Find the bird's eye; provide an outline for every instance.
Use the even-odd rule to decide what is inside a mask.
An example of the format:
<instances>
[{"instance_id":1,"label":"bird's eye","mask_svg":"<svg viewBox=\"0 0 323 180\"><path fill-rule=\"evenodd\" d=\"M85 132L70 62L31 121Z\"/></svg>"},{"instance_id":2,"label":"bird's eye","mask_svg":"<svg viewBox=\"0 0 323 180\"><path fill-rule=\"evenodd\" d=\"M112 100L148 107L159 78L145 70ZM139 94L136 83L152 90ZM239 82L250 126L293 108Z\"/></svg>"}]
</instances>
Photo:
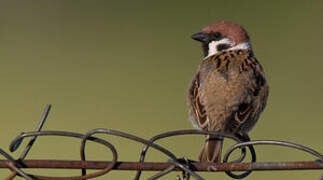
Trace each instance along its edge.
<instances>
[{"instance_id":1,"label":"bird's eye","mask_svg":"<svg viewBox=\"0 0 323 180\"><path fill-rule=\"evenodd\" d=\"M214 35L215 38L220 38L222 36L221 33L217 32L215 32Z\"/></svg>"},{"instance_id":2,"label":"bird's eye","mask_svg":"<svg viewBox=\"0 0 323 180\"><path fill-rule=\"evenodd\" d=\"M219 40L223 38L221 33L219 32L215 32L210 35L212 40L218 41Z\"/></svg>"},{"instance_id":3,"label":"bird's eye","mask_svg":"<svg viewBox=\"0 0 323 180\"><path fill-rule=\"evenodd\" d=\"M217 51L220 51L228 49L231 47L229 44L221 44L217 45L216 49L217 47Z\"/></svg>"}]
</instances>

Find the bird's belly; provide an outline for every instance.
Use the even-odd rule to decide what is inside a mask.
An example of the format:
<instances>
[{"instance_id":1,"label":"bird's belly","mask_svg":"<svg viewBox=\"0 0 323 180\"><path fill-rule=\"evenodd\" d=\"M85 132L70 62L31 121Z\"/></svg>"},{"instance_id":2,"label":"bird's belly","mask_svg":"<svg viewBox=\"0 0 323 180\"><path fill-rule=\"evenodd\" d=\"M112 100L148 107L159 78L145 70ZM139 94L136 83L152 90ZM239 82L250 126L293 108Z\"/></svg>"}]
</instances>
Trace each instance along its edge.
<instances>
[{"instance_id":1,"label":"bird's belly","mask_svg":"<svg viewBox=\"0 0 323 180\"><path fill-rule=\"evenodd\" d=\"M234 72L228 72L227 77L217 73L212 73L205 79L208 81L202 81L200 86L201 94L201 104L203 104L208 117L212 122L213 120L214 127L211 127L211 129L216 130L224 130L224 126L229 122L229 119L233 118L235 112L237 112L242 102L249 102L252 100L248 94L248 84L246 80L238 74ZM242 125L241 127L245 126L252 127L251 122L245 122L246 125Z\"/></svg>"},{"instance_id":2,"label":"bird's belly","mask_svg":"<svg viewBox=\"0 0 323 180\"><path fill-rule=\"evenodd\" d=\"M219 105L226 108L233 107L241 102L247 98L248 92L248 81L246 80L236 72L228 71L226 76L223 76L220 72L211 73L206 77L204 81L202 81L200 86L201 92L201 103L207 106L215 106Z\"/></svg>"}]
</instances>

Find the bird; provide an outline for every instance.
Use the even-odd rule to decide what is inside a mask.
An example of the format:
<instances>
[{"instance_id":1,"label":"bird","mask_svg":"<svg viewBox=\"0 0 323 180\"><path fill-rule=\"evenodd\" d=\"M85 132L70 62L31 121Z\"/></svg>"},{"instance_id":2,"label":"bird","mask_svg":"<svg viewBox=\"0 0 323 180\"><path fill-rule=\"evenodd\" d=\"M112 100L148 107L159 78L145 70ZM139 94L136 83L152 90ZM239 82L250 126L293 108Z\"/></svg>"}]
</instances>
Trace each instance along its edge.
<instances>
[{"instance_id":1,"label":"bird","mask_svg":"<svg viewBox=\"0 0 323 180\"><path fill-rule=\"evenodd\" d=\"M247 141L248 139L248 132L253 128L266 105L269 92L269 87L265 77L263 68L257 59L255 58L247 31L240 25L225 21L218 21L208 25L199 32L192 35L192 39L201 42L204 57L200 63L197 71L193 77L188 89L187 96L187 103L189 111L189 118L194 127L202 130L219 132L237 136ZM202 162L220 163L223 143L223 138L215 135L207 134L203 148L198 158Z\"/></svg>"}]
</instances>

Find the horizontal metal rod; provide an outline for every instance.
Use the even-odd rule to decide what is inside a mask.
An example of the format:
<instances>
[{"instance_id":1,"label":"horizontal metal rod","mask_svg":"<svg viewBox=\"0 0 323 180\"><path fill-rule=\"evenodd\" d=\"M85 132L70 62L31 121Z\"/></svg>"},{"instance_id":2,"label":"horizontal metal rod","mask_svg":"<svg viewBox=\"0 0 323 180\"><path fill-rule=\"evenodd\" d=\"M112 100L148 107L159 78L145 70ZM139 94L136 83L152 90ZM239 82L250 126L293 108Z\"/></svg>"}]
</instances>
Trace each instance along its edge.
<instances>
[{"instance_id":1,"label":"horizontal metal rod","mask_svg":"<svg viewBox=\"0 0 323 180\"><path fill-rule=\"evenodd\" d=\"M192 163L192 170L197 171L238 171L255 170L259 171L270 170L308 170L323 169L323 162L305 161L299 161L297 162L266 162L244 163L223 163L219 164L213 163L204 163L196 162ZM107 161L88 161L84 162L75 160L23 160L24 167L17 165L20 168L48 168L71 169L78 169L82 168L93 169L102 169L106 167L111 162ZM164 170L174 164L165 162L146 162L142 163L134 162L117 162L116 166L112 169L119 170L135 170L156 171L160 171ZM0 160L0 168L9 168L7 160ZM174 170L180 170L178 167Z\"/></svg>"}]
</instances>

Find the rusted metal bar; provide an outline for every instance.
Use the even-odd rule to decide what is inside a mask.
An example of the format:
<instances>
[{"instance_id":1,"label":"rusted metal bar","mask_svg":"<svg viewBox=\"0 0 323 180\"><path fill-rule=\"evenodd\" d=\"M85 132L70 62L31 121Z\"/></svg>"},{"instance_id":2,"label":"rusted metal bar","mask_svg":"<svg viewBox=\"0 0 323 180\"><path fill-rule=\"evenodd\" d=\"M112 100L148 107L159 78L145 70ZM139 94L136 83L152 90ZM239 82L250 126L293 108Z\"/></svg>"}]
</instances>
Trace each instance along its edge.
<instances>
[{"instance_id":1,"label":"rusted metal bar","mask_svg":"<svg viewBox=\"0 0 323 180\"><path fill-rule=\"evenodd\" d=\"M323 169L323 163L318 161L300 161L296 162L266 162L244 163L224 163L220 164L214 163L206 163L192 162L192 170L197 171L244 171L251 170L255 171L278 170L308 170ZM84 162L75 160L70 161L68 160L25 160L21 163L25 166L23 167L17 163L17 167L22 168L38 168L77 169L85 168L88 169L102 169L112 162L108 161L88 161ZM142 163L134 162L117 162L113 169L116 170L135 170L156 171L160 171L164 170L173 165L172 163L162 162L146 162ZM7 160L0 160L0 168L9 168ZM177 168L173 169L178 171L182 169L175 167Z\"/></svg>"}]
</instances>

